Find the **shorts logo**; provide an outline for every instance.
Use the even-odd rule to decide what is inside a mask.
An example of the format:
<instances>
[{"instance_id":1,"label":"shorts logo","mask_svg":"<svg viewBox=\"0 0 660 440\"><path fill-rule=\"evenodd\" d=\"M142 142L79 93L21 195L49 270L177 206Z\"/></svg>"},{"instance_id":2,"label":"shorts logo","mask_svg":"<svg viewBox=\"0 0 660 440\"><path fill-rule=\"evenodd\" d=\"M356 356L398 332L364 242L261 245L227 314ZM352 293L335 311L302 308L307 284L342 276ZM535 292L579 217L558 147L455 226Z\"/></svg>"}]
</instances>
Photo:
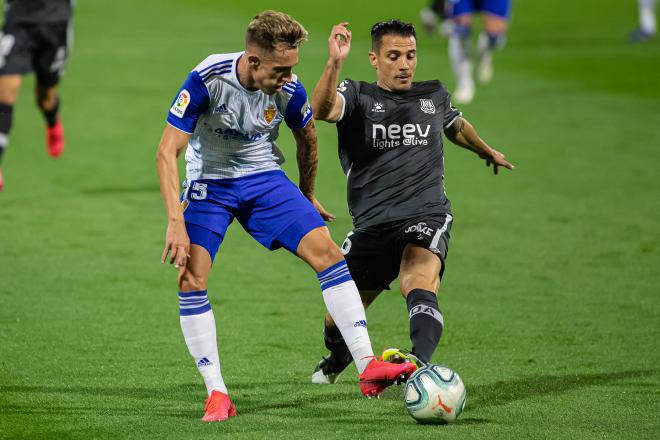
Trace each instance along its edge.
<instances>
[{"instance_id":1,"label":"shorts logo","mask_svg":"<svg viewBox=\"0 0 660 440\"><path fill-rule=\"evenodd\" d=\"M385 105L379 102L375 102L370 112L381 113L385 112Z\"/></svg>"},{"instance_id":2,"label":"shorts logo","mask_svg":"<svg viewBox=\"0 0 660 440\"><path fill-rule=\"evenodd\" d=\"M425 222L421 222L417 224L410 226L409 227L405 229L404 233L419 233L418 238L420 239L424 238L421 235L423 234L427 236L432 236L433 230L433 228L428 227Z\"/></svg>"},{"instance_id":3,"label":"shorts logo","mask_svg":"<svg viewBox=\"0 0 660 440\"><path fill-rule=\"evenodd\" d=\"M171 107L170 112L174 115L179 118L183 118L185 112L190 102L190 96L189 92L184 88L179 94L175 102Z\"/></svg>"},{"instance_id":4,"label":"shorts logo","mask_svg":"<svg viewBox=\"0 0 660 440\"><path fill-rule=\"evenodd\" d=\"M420 99L420 109L424 112L428 114L435 114L435 107L433 101L430 99Z\"/></svg>"},{"instance_id":5,"label":"shorts logo","mask_svg":"<svg viewBox=\"0 0 660 440\"><path fill-rule=\"evenodd\" d=\"M367 328L367 325L366 320L359 320L354 323L354 327L362 327Z\"/></svg>"},{"instance_id":6,"label":"shorts logo","mask_svg":"<svg viewBox=\"0 0 660 440\"><path fill-rule=\"evenodd\" d=\"M272 105L265 109L264 110L264 117L267 123L270 124L273 120L275 117L277 113L277 109L273 106Z\"/></svg>"}]
</instances>

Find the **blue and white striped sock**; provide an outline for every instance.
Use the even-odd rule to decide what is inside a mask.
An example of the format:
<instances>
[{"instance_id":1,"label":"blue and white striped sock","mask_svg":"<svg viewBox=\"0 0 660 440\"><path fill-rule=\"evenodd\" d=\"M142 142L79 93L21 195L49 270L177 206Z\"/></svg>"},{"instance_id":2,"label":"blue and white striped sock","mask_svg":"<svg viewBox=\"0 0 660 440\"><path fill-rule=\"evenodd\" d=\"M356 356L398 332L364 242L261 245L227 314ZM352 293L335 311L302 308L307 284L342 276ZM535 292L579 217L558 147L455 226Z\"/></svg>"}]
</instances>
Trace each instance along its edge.
<instances>
[{"instance_id":1,"label":"blue and white striped sock","mask_svg":"<svg viewBox=\"0 0 660 440\"><path fill-rule=\"evenodd\" d=\"M317 274L323 294L324 301L329 312L342 335L352 355L359 373L363 371L371 360L373 353L368 332L365 311L357 288L349 272L346 262L343 260Z\"/></svg>"},{"instance_id":2,"label":"blue and white striped sock","mask_svg":"<svg viewBox=\"0 0 660 440\"><path fill-rule=\"evenodd\" d=\"M184 338L189 351L194 360L197 367L204 380L209 395L215 389L227 394L227 389L221 374L216 335L216 324L206 290L190 292L179 292L180 322Z\"/></svg>"}]
</instances>

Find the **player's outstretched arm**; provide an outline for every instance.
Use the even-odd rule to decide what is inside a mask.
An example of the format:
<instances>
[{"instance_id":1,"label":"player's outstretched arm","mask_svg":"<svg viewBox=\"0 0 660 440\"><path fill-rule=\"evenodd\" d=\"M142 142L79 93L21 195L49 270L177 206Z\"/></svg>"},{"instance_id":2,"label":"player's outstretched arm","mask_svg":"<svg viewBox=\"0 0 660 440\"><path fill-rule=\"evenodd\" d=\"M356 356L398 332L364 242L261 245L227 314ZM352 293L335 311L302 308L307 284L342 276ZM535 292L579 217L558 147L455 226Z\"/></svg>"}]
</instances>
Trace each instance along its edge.
<instances>
[{"instance_id":1,"label":"player's outstretched arm","mask_svg":"<svg viewBox=\"0 0 660 440\"><path fill-rule=\"evenodd\" d=\"M326 211L320 203L316 199L314 195L315 181L318 163L318 144L317 135L313 118L302 128L292 130L297 146L297 152L296 156L299 172L299 187L301 191L310 201L319 212L324 220L331 221L336 217L331 213Z\"/></svg>"},{"instance_id":2,"label":"player's outstretched arm","mask_svg":"<svg viewBox=\"0 0 660 440\"><path fill-rule=\"evenodd\" d=\"M314 89L312 97L312 108L316 119L323 120L329 122L337 122L341 115L342 105L341 98L338 98L336 89L338 82L339 74L344 61L350 52L351 31L347 29L348 23L343 22L333 27L328 42L329 56L326 66L319 81Z\"/></svg>"},{"instance_id":3,"label":"player's outstretched arm","mask_svg":"<svg viewBox=\"0 0 660 440\"><path fill-rule=\"evenodd\" d=\"M501 166L511 170L515 167L506 160L503 154L487 145L479 136L474 128L468 121L461 117L457 117L455 121L448 127L444 131L447 138L455 144L474 152L486 161L487 166L493 165L494 174L498 174L498 167Z\"/></svg>"},{"instance_id":4,"label":"player's outstretched arm","mask_svg":"<svg viewBox=\"0 0 660 440\"><path fill-rule=\"evenodd\" d=\"M175 268L184 267L189 254L190 242L185 227L182 208L179 200L180 188L177 164L177 158L190 139L190 135L174 128L168 124L165 128L156 155L156 163L159 176L160 188L168 218L165 247L161 259L162 264L166 261L168 254L170 254L170 264L174 263Z\"/></svg>"}]
</instances>

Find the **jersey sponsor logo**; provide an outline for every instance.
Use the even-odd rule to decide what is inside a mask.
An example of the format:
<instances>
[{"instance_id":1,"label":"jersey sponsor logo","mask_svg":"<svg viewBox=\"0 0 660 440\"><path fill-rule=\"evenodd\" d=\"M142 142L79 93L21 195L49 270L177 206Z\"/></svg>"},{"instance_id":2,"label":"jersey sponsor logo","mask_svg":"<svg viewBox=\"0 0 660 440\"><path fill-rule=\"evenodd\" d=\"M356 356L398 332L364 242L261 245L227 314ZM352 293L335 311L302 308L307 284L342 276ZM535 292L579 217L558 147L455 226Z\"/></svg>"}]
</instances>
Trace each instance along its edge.
<instances>
[{"instance_id":1,"label":"jersey sponsor logo","mask_svg":"<svg viewBox=\"0 0 660 440\"><path fill-rule=\"evenodd\" d=\"M185 112L190 102L190 96L189 92L184 88L179 94L175 102L171 107L170 112L179 118L183 118Z\"/></svg>"},{"instance_id":2,"label":"jersey sponsor logo","mask_svg":"<svg viewBox=\"0 0 660 440\"><path fill-rule=\"evenodd\" d=\"M424 112L428 114L435 114L435 107L433 101L430 99L420 99L420 109Z\"/></svg>"},{"instance_id":3,"label":"jersey sponsor logo","mask_svg":"<svg viewBox=\"0 0 660 440\"><path fill-rule=\"evenodd\" d=\"M379 102L375 102L373 106L372 107L371 112L380 113L386 112L385 111L385 105Z\"/></svg>"},{"instance_id":4,"label":"jersey sponsor logo","mask_svg":"<svg viewBox=\"0 0 660 440\"><path fill-rule=\"evenodd\" d=\"M253 142L258 140L267 135L264 133L256 133L251 135L234 129L229 129L217 128L213 130L215 134L221 137L225 140L243 140Z\"/></svg>"},{"instance_id":5,"label":"jersey sponsor logo","mask_svg":"<svg viewBox=\"0 0 660 440\"><path fill-rule=\"evenodd\" d=\"M400 124L391 124L387 126L380 124L373 124L372 129L373 147L380 149L391 148L395 148L401 146L425 146L429 144L428 136L430 131L430 125L410 124L398 125Z\"/></svg>"},{"instance_id":6,"label":"jersey sponsor logo","mask_svg":"<svg viewBox=\"0 0 660 440\"><path fill-rule=\"evenodd\" d=\"M264 117L267 123L270 124L273 120L275 117L277 113L277 109L272 105L271 105L265 109L264 110Z\"/></svg>"},{"instance_id":7,"label":"jersey sponsor logo","mask_svg":"<svg viewBox=\"0 0 660 440\"><path fill-rule=\"evenodd\" d=\"M405 229L404 233L416 233L423 234L427 236L432 236L433 230L433 228L428 227L426 223L425 222L421 222L414 225L410 226L406 229Z\"/></svg>"}]
</instances>

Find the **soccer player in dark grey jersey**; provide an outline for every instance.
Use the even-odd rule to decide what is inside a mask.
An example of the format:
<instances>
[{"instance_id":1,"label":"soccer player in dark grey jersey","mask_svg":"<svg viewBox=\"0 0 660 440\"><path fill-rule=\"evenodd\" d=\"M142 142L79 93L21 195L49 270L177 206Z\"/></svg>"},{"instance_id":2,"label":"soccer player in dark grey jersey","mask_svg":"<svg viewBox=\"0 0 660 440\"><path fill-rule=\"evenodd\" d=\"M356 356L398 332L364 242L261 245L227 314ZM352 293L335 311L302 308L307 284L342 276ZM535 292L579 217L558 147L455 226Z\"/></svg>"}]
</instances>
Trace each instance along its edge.
<instances>
[{"instance_id":1,"label":"soccer player in dark grey jersey","mask_svg":"<svg viewBox=\"0 0 660 440\"><path fill-rule=\"evenodd\" d=\"M59 99L57 87L69 52L71 37L72 0L6 0L4 7L4 22L0 36L0 163L7 143L12 123L13 107L17 99L23 75L33 71L36 75L35 89L38 105L46 120L47 150L51 157L58 158L64 151L64 137L62 125L58 117ZM4 185L3 177L0 169L0 192Z\"/></svg>"},{"instance_id":2,"label":"soccer player in dark grey jersey","mask_svg":"<svg viewBox=\"0 0 660 440\"><path fill-rule=\"evenodd\" d=\"M414 26L394 19L373 25L370 62L376 70L377 83L343 80L336 89L342 64L350 52L351 33L345 23L334 26L329 39L329 59L313 94L312 105L316 118L337 124L340 160L348 181L348 202L355 229L349 233L342 247L348 265L366 307L399 276L401 292L409 309L412 354L423 362L429 362L442 334L443 322L436 295L444 269L452 220L450 205L444 191L444 168L442 132L454 143L476 153L498 172L498 167L513 168L501 153L488 146L452 104L446 88L438 81L413 82L417 62L416 37ZM325 343L331 354L319 363L311 380L316 383L333 383L350 362L350 356L330 316L325 317ZM404 358L406 353L395 353Z\"/></svg>"}]
</instances>

